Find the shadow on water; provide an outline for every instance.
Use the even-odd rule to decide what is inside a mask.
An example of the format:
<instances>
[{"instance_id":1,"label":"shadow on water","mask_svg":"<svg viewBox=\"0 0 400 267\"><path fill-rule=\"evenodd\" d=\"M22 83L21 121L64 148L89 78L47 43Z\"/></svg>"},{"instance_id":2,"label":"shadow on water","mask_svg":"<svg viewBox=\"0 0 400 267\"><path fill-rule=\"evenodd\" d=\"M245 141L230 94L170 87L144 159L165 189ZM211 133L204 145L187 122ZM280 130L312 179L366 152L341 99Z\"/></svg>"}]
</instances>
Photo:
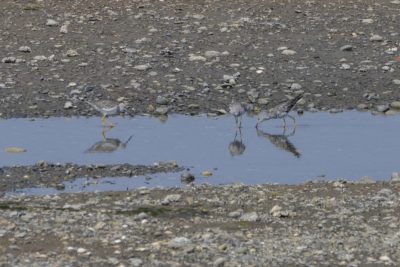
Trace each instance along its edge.
<instances>
[{"instance_id":1,"label":"shadow on water","mask_svg":"<svg viewBox=\"0 0 400 267\"><path fill-rule=\"evenodd\" d=\"M176 160L180 166L188 167L198 181L202 179L201 173L206 170L212 170L212 176L204 180L212 184L222 184L236 182L242 182L248 184L275 183L298 183L318 177L356 179L366 175L378 180L387 180L392 172L400 170L398 156L400 149L398 134L400 130L400 120L398 116L385 117L355 112L345 112L340 114L318 113L309 113L297 118L297 128L283 129L281 120L271 120L255 128L256 118L243 117L242 129L237 127L232 117L208 118L204 116L190 117L176 115L170 116L165 123L161 123L155 118L140 116L133 118L112 118L116 126L106 131L102 128L98 118L55 118L34 120L20 119L5 120L0 122L2 137L0 141L0 166L31 165L40 160L58 163L93 164L120 164L125 163L150 165L158 161ZM179 174L173 174L174 180L155 179L151 182L155 186L180 186ZM22 147L27 152L16 154L4 153L4 148L13 146ZM115 183L122 183L123 179L114 179ZM135 178L129 179L134 186Z\"/></svg>"}]
</instances>

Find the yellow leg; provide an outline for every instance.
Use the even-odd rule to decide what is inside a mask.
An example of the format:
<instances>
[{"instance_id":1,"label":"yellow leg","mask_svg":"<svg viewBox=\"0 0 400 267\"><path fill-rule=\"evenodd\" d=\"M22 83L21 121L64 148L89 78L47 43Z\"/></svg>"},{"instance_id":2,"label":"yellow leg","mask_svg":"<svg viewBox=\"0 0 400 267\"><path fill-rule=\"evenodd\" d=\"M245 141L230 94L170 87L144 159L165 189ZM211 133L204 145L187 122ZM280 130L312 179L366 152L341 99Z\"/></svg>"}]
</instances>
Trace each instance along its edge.
<instances>
[{"instance_id":1,"label":"yellow leg","mask_svg":"<svg viewBox=\"0 0 400 267\"><path fill-rule=\"evenodd\" d=\"M101 121L102 121L102 125L105 127L113 128L115 125L111 123L108 123L107 118L107 116L102 116Z\"/></svg>"}]
</instances>

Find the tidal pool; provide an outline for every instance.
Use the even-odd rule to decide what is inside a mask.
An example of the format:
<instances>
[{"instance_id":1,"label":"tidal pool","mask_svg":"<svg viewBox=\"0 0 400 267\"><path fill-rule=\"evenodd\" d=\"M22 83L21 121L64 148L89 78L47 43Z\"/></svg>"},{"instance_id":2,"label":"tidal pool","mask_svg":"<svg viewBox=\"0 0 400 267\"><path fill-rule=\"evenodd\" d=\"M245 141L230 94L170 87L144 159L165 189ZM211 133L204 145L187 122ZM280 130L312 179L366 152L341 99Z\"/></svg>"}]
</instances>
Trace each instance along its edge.
<instances>
[{"instance_id":1,"label":"tidal pool","mask_svg":"<svg viewBox=\"0 0 400 267\"><path fill-rule=\"evenodd\" d=\"M400 170L399 154L400 150L399 134L400 130L400 116L374 116L370 114L352 111L337 114L321 113L308 113L297 117L297 126L294 130L291 124L284 131L281 120L269 121L260 125L259 131L255 129L256 118L243 117L243 127L240 132L235 125L233 117L227 116L212 118L204 116L192 116L171 115L165 123L156 118L141 116L130 118L113 117L109 119L117 126L105 132L98 118L56 118L31 120L27 119L13 119L0 121L0 130L2 134L0 141L0 165L31 165L40 160L56 163L97 164L153 164L154 162L176 160L179 165L186 167L195 175L198 181L214 184L222 184L240 182L247 184L280 183L292 184L320 178L329 179L358 179L363 176L369 176L376 180L388 180L392 172ZM154 179L151 186L177 186L181 185L180 174L172 174L173 179ZM27 150L23 153L7 153L3 150L8 147L20 147ZM132 181L132 186L124 185L125 187L146 186L145 182L136 184L135 178L120 179L120 182ZM201 175L205 171L209 171L212 176L206 178Z\"/></svg>"}]
</instances>

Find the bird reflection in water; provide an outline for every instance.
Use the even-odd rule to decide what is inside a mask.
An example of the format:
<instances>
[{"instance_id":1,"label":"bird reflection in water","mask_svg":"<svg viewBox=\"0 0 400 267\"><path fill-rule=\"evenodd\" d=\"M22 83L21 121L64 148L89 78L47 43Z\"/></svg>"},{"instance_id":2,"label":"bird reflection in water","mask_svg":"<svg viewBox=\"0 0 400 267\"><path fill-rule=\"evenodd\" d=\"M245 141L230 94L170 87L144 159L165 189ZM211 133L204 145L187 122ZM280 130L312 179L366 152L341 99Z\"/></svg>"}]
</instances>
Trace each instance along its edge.
<instances>
[{"instance_id":1,"label":"bird reflection in water","mask_svg":"<svg viewBox=\"0 0 400 267\"><path fill-rule=\"evenodd\" d=\"M283 133L281 134L271 134L267 132L263 131L258 128L256 128L257 136L259 137L263 137L269 140L273 145L281 150L284 150L290 153L294 156L300 159L301 155L301 154L294 145L290 141L287 137L293 136L295 133L296 128L295 126L290 134L286 134L286 128L283 129Z\"/></svg>"},{"instance_id":2,"label":"bird reflection in water","mask_svg":"<svg viewBox=\"0 0 400 267\"><path fill-rule=\"evenodd\" d=\"M88 149L84 152L87 153L110 153L115 151L119 149L125 149L127 146L130 140L132 139L133 135L132 135L124 142L123 143L120 139L114 138L107 138L105 133L111 129L107 127L103 127L102 134L102 140L95 143Z\"/></svg>"},{"instance_id":3,"label":"bird reflection in water","mask_svg":"<svg viewBox=\"0 0 400 267\"><path fill-rule=\"evenodd\" d=\"M241 128L237 128L235 134L234 140L229 144L228 148L231 155L231 156L235 156L242 155L244 152L246 148L245 144L243 143L242 138ZM239 137L238 139L238 135L239 133Z\"/></svg>"}]
</instances>

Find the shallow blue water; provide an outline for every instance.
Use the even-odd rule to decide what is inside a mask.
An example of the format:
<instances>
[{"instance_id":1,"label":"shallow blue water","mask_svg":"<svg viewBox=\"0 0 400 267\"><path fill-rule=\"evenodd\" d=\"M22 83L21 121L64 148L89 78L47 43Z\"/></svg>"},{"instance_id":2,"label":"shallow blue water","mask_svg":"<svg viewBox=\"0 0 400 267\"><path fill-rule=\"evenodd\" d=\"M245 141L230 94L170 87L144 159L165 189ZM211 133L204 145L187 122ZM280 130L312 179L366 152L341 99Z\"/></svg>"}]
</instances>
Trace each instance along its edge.
<instances>
[{"instance_id":1,"label":"shallow blue water","mask_svg":"<svg viewBox=\"0 0 400 267\"><path fill-rule=\"evenodd\" d=\"M117 139L123 142L133 135L126 148L119 148L107 153L84 153L93 145L103 140L100 118L54 118L31 121L26 119L14 119L0 121L0 129L2 136L0 143L0 166L13 165L31 165L42 159L51 162L86 164L116 164L125 163L149 165L159 161L176 160L179 165L191 168L191 172L201 178L201 172L207 170L214 174L205 181L214 184L221 184L239 182L250 184L273 183L297 183L323 176L329 179L345 178L356 179L366 175L378 180L387 180L392 172L400 170L400 144L399 140L400 116L373 116L367 113L351 112L333 114L323 113L308 113L297 118L296 132L291 136L292 127L287 128L286 139L278 136L272 137L283 133L282 120L271 121L261 125L262 132L257 132L255 128L256 118L243 117L242 143L231 144L234 140L237 129L233 117L208 118L204 116L190 117L176 115L170 116L164 124L157 119L143 116L128 119L117 117L109 118L117 126L106 133L106 137ZM9 154L4 152L4 147L17 146L27 149L27 153ZM158 179L156 185L180 185L179 174L175 174L173 183ZM288 140L291 144L292 152L276 147L278 141L287 145ZM229 148L235 152L237 156L232 156ZM240 140L238 132L235 140Z\"/></svg>"}]
</instances>

